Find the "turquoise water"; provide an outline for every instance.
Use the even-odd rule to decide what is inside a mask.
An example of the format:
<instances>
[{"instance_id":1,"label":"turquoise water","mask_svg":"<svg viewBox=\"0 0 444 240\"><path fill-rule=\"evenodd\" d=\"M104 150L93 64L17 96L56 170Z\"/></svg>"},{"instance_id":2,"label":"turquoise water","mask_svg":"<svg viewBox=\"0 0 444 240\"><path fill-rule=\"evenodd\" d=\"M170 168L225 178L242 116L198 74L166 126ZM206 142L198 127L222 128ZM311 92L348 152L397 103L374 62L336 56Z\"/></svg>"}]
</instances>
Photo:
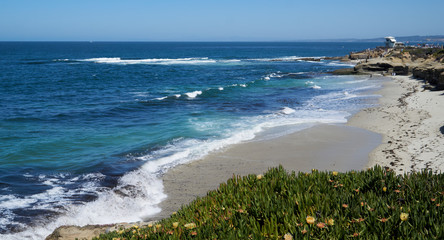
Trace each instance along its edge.
<instances>
[{"instance_id":1,"label":"turquoise water","mask_svg":"<svg viewBox=\"0 0 444 240\"><path fill-rule=\"evenodd\" d=\"M58 225L71 224L106 223L120 221L136 221L161 211L156 205L165 198L159 176L170 168L199 158L229 145L249 140L268 129L284 126L295 131L308 124L345 122L351 113L375 103L376 96L367 93L379 87L380 81L363 77L333 76L326 72L351 65L337 61L300 61L300 57L342 56L354 51L375 47L376 43L156 43L0 42L0 49L0 226L0 232L5 238L23 236L39 239Z\"/></svg>"}]
</instances>

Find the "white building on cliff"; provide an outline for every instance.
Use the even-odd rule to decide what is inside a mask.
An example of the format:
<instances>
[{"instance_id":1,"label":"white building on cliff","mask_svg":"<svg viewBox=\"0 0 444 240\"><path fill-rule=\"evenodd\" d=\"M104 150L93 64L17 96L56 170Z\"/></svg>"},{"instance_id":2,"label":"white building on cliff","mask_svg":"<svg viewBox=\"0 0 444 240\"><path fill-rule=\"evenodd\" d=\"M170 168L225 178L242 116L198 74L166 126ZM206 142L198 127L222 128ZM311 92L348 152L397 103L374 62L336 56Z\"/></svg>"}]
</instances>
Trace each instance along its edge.
<instances>
[{"instance_id":1,"label":"white building on cliff","mask_svg":"<svg viewBox=\"0 0 444 240\"><path fill-rule=\"evenodd\" d=\"M385 47L388 48L394 48L396 45L396 39L394 37L390 36L386 37L385 38Z\"/></svg>"}]
</instances>

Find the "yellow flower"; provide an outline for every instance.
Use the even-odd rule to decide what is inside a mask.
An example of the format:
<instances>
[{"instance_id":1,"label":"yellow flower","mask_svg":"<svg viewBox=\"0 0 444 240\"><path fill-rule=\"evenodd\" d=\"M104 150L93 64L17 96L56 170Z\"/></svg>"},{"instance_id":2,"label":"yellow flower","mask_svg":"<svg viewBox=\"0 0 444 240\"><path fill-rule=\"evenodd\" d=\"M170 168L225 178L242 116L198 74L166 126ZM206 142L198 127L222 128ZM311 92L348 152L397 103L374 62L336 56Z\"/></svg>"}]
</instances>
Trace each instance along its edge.
<instances>
[{"instance_id":1,"label":"yellow flower","mask_svg":"<svg viewBox=\"0 0 444 240\"><path fill-rule=\"evenodd\" d=\"M327 222L329 226L330 224L331 226L334 225L334 221L335 223L334 219L330 218L330 220L329 218Z\"/></svg>"},{"instance_id":2,"label":"yellow flower","mask_svg":"<svg viewBox=\"0 0 444 240\"><path fill-rule=\"evenodd\" d=\"M332 174L332 175L337 176L338 174L338 172L337 171L333 171Z\"/></svg>"},{"instance_id":3,"label":"yellow flower","mask_svg":"<svg viewBox=\"0 0 444 240\"><path fill-rule=\"evenodd\" d=\"M174 222L172 226L173 226L174 230L175 229L178 227L179 223L180 222Z\"/></svg>"},{"instance_id":4,"label":"yellow flower","mask_svg":"<svg viewBox=\"0 0 444 240\"><path fill-rule=\"evenodd\" d=\"M160 224L156 224L156 226L155 226L157 229L161 228L162 225Z\"/></svg>"},{"instance_id":5,"label":"yellow flower","mask_svg":"<svg viewBox=\"0 0 444 240\"><path fill-rule=\"evenodd\" d=\"M264 177L262 176L264 175L260 174L258 175L257 176L257 180L260 180Z\"/></svg>"},{"instance_id":6,"label":"yellow flower","mask_svg":"<svg viewBox=\"0 0 444 240\"><path fill-rule=\"evenodd\" d=\"M283 238L285 239L283 240L293 240L293 236L289 233L285 234Z\"/></svg>"},{"instance_id":7,"label":"yellow flower","mask_svg":"<svg viewBox=\"0 0 444 240\"><path fill-rule=\"evenodd\" d=\"M192 229L196 227L196 224L194 223L188 223L183 226L188 229Z\"/></svg>"},{"instance_id":8,"label":"yellow flower","mask_svg":"<svg viewBox=\"0 0 444 240\"><path fill-rule=\"evenodd\" d=\"M387 190L387 188L385 187L383 187L383 191L386 192Z\"/></svg>"},{"instance_id":9,"label":"yellow flower","mask_svg":"<svg viewBox=\"0 0 444 240\"><path fill-rule=\"evenodd\" d=\"M303 234L307 233L307 231L308 230L304 229L300 232Z\"/></svg>"},{"instance_id":10,"label":"yellow flower","mask_svg":"<svg viewBox=\"0 0 444 240\"><path fill-rule=\"evenodd\" d=\"M344 208L348 208L348 204L342 204L343 209Z\"/></svg>"},{"instance_id":11,"label":"yellow flower","mask_svg":"<svg viewBox=\"0 0 444 240\"><path fill-rule=\"evenodd\" d=\"M406 221L408 219L409 215L408 213L401 213L400 216L401 221Z\"/></svg>"},{"instance_id":12,"label":"yellow flower","mask_svg":"<svg viewBox=\"0 0 444 240\"><path fill-rule=\"evenodd\" d=\"M306 218L306 222L309 224L314 224L316 220L315 218L311 216L307 216Z\"/></svg>"}]
</instances>

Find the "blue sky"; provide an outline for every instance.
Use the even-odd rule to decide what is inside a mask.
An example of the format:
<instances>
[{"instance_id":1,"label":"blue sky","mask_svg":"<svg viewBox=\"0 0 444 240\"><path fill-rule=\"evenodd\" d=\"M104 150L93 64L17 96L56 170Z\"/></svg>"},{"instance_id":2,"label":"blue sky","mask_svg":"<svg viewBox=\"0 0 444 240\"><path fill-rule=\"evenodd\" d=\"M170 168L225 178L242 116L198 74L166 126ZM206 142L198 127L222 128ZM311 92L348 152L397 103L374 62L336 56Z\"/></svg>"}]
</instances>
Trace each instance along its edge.
<instances>
[{"instance_id":1,"label":"blue sky","mask_svg":"<svg viewBox=\"0 0 444 240\"><path fill-rule=\"evenodd\" d=\"M397 0L352 1L346 0L306 0L302 1L290 0L181 0L20 0L0 0L0 41L284 41L315 39L374 38L389 35L398 36L421 35L444 35L444 0L403 1Z\"/></svg>"}]
</instances>

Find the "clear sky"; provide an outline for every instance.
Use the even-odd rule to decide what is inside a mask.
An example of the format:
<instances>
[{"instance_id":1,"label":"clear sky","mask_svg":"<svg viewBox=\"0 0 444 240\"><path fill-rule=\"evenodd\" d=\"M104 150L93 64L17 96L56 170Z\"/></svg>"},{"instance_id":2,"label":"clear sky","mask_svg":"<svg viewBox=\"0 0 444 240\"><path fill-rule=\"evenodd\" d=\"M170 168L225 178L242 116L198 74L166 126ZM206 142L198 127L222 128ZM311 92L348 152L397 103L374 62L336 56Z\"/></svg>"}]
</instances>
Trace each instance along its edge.
<instances>
[{"instance_id":1,"label":"clear sky","mask_svg":"<svg viewBox=\"0 0 444 240\"><path fill-rule=\"evenodd\" d=\"M316 39L373 38L389 35L398 36L423 35L444 35L444 0L424 0L420 1L406 0L375 0L371 1L351 0L207 0L0 0L0 41L276 41L283 41Z\"/></svg>"}]
</instances>

